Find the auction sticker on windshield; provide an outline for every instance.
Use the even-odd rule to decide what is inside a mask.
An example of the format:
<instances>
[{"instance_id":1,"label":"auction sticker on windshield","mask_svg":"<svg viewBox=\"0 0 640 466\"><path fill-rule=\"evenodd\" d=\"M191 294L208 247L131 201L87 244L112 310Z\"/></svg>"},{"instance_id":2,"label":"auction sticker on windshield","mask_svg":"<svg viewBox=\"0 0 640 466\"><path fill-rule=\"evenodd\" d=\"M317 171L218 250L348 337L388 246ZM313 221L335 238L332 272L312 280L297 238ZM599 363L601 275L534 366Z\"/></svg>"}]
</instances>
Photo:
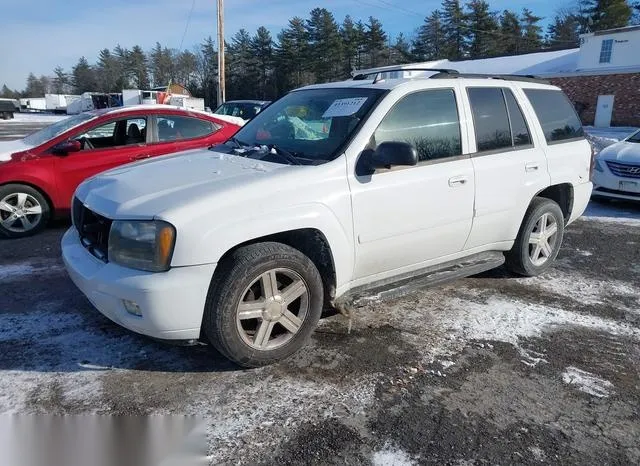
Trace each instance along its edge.
<instances>
[{"instance_id":1,"label":"auction sticker on windshield","mask_svg":"<svg viewBox=\"0 0 640 466\"><path fill-rule=\"evenodd\" d=\"M322 118L340 117L353 115L359 110L366 101L368 97L357 97L353 98L336 99L328 108L322 116Z\"/></svg>"}]
</instances>

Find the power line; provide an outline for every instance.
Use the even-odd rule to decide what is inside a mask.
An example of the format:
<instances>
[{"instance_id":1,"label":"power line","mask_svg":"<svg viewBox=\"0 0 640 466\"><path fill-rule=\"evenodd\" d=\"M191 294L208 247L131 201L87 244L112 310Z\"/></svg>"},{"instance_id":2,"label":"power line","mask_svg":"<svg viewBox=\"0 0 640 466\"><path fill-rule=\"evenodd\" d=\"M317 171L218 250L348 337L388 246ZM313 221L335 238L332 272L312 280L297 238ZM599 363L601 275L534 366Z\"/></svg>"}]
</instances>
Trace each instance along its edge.
<instances>
[{"instance_id":1,"label":"power line","mask_svg":"<svg viewBox=\"0 0 640 466\"><path fill-rule=\"evenodd\" d=\"M194 10L196 0L193 0L192 3L191 8L188 15L181 41L180 42L179 50L182 50L183 45L190 22L192 14Z\"/></svg>"}]
</instances>

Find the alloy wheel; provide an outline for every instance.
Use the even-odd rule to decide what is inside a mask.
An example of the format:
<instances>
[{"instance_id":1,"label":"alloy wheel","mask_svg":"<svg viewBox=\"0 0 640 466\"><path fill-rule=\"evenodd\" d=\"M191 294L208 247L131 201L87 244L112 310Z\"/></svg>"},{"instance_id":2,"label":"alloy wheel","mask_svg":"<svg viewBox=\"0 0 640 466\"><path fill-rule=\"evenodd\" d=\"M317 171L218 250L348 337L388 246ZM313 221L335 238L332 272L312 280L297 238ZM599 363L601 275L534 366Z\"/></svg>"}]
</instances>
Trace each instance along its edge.
<instances>
[{"instance_id":1,"label":"alloy wheel","mask_svg":"<svg viewBox=\"0 0 640 466\"><path fill-rule=\"evenodd\" d=\"M553 254L557 239L558 227L555 217L549 213L544 213L536 222L532 231L529 237L529 257L533 265L540 266L547 262L551 258Z\"/></svg>"},{"instance_id":2,"label":"alloy wheel","mask_svg":"<svg viewBox=\"0 0 640 466\"><path fill-rule=\"evenodd\" d=\"M243 294L240 302L237 307L236 315L237 329L244 342L254 349L262 351L275 349L288 343L299 331L309 311L309 291L307 285L301 276L293 270L285 268L277 268L268 271L255 278Z\"/></svg>"},{"instance_id":3,"label":"alloy wheel","mask_svg":"<svg viewBox=\"0 0 640 466\"><path fill-rule=\"evenodd\" d=\"M0 225L7 230L14 233L25 233L37 227L41 220L43 211L42 205L38 202L36 198L26 193L18 192L9 194L0 200Z\"/></svg>"}]
</instances>

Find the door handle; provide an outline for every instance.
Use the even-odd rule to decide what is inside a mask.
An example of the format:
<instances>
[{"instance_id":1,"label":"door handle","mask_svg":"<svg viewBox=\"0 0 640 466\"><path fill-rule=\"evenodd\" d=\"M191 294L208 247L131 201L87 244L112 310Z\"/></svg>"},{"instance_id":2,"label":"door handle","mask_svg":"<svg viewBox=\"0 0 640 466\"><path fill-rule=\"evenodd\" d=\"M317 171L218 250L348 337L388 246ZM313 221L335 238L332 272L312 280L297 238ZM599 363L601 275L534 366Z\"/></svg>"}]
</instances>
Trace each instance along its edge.
<instances>
[{"instance_id":1,"label":"door handle","mask_svg":"<svg viewBox=\"0 0 640 466\"><path fill-rule=\"evenodd\" d=\"M530 162L525 164L525 171L528 172L534 172L538 170L539 170L540 166L538 162Z\"/></svg>"},{"instance_id":2,"label":"door handle","mask_svg":"<svg viewBox=\"0 0 640 466\"><path fill-rule=\"evenodd\" d=\"M466 176L455 176L457 177L453 177L448 180L448 183L450 187L456 187L465 185L468 181L468 177Z\"/></svg>"},{"instance_id":3,"label":"door handle","mask_svg":"<svg viewBox=\"0 0 640 466\"><path fill-rule=\"evenodd\" d=\"M136 155L132 157L131 156L131 160L140 160L145 159L150 157L150 155L148 154L138 154L140 155Z\"/></svg>"}]
</instances>

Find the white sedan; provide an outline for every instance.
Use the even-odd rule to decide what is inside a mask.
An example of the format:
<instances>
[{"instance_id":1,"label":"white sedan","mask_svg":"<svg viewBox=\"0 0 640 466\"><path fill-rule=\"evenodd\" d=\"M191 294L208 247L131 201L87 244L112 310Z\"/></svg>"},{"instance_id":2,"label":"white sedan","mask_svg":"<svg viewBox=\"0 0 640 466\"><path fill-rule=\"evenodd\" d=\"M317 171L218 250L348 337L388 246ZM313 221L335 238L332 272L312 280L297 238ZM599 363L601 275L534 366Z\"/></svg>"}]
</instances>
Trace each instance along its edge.
<instances>
[{"instance_id":1,"label":"white sedan","mask_svg":"<svg viewBox=\"0 0 640 466\"><path fill-rule=\"evenodd\" d=\"M633 200L640 200L640 129L623 140L605 148L596 156L593 175L594 188L592 193L596 197L602 197Z\"/></svg>"}]
</instances>

